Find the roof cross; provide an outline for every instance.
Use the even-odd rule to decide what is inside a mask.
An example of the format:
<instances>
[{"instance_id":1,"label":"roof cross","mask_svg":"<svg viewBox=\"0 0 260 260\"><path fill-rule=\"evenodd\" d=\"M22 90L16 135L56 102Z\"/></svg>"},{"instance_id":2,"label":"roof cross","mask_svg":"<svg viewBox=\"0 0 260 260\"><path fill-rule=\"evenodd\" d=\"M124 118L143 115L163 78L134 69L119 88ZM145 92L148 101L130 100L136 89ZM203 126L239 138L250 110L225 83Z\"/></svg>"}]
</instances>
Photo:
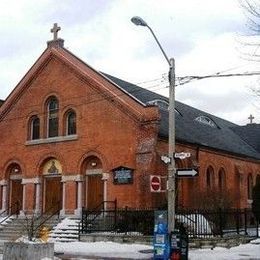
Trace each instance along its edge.
<instances>
[{"instance_id":1,"label":"roof cross","mask_svg":"<svg viewBox=\"0 0 260 260\"><path fill-rule=\"evenodd\" d=\"M250 116L247 118L250 120L250 124L254 123L253 122L254 117L253 117L251 113Z\"/></svg>"},{"instance_id":2,"label":"roof cross","mask_svg":"<svg viewBox=\"0 0 260 260\"><path fill-rule=\"evenodd\" d=\"M58 31L61 30L61 26L60 28L57 23L54 23L52 30L51 28L51 33L53 33L53 39L54 41L58 39Z\"/></svg>"}]
</instances>

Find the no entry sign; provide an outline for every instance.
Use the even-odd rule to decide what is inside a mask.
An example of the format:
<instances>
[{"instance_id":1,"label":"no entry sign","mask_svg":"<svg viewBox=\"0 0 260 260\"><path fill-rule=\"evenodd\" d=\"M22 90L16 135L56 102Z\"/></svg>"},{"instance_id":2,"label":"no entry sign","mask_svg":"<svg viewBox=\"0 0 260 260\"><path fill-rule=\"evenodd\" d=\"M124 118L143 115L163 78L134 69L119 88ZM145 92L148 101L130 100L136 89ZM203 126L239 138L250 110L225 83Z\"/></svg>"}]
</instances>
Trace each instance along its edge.
<instances>
[{"instance_id":1,"label":"no entry sign","mask_svg":"<svg viewBox=\"0 0 260 260\"><path fill-rule=\"evenodd\" d=\"M161 190L161 177L159 176L151 175L150 178L150 188L151 192L160 192Z\"/></svg>"}]
</instances>

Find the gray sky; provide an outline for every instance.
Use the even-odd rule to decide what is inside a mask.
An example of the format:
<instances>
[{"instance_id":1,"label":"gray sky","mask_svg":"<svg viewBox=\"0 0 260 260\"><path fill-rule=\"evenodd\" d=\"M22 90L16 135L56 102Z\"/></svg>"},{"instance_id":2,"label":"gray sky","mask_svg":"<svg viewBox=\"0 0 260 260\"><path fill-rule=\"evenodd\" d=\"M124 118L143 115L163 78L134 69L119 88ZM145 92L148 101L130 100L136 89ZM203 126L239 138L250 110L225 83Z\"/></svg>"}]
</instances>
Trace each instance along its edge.
<instances>
[{"instance_id":1,"label":"gray sky","mask_svg":"<svg viewBox=\"0 0 260 260\"><path fill-rule=\"evenodd\" d=\"M141 16L153 29L169 57L174 57L176 61L176 76L197 75L206 75L218 72L234 73L259 70L260 63L249 61L242 58L244 49L241 43L243 36L247 34L246 21L241 8L237 0L220 0L216 1L202 0L108 0L65 0L61 1L43 0L34 1L30 0L1 0L0 5L0 31L1 35L0 48L0 83L1 89L0 98L5 99L46 47L46 42L52 38L50 29L55 21L63 28L58 35L65 40L65 47L94 68L139 85L164 95L168 96L167 78L163 77L168 71L168 65L147 27L136 26L130 22L131 16ZM259 76L238 78L211 79L196 81L177 87L176 92L176 99L200 109L239 124L247 124L249 114L255 115L255 122L260 123L259 102L250 91L251 87L258 86Z\"/></svg>"}]
</instances>

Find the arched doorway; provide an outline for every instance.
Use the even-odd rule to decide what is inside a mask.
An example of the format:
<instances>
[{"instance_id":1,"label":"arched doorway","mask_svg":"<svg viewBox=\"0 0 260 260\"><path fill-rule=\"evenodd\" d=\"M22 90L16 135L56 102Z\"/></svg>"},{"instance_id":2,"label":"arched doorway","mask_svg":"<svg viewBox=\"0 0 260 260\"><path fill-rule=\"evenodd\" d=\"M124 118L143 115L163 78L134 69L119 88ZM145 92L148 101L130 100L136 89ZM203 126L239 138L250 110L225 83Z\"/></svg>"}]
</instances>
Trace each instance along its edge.
<instances>
[{"instance_id":1,"label":"arched doorway","mask_svg":"<svg viewBox=\"0 0 260 260\"><path fill-rule=\"evenodd\" d=\"M100 159L95 156L91 156L86 159L84 163L85 175L85 199L84 204L87 209L96 209L104 200L104 182L102 178L103 169L102 168L102 163Z\"/></svg>"},{"instance_id":2,"label":"arched doorway","mask_svg":"<svg viewBox=\"0 0 260 260\"><path fill-rule=\"evenodd\" d=\"M62 188L61 175L62 169L61 165L59 161L53 158L47 160L44 165L43 168L43 181L44 185L43 196L44 200L43 207L43 212L48 214L55 213L60 210L61 210L62 200Z\"/></svg>"},{"instance_id":3,"label":"arched doorway","mask_svg":"<svg viewBox=\"0 0 260 260\"><path fill-rule=\"evenodd\" d=\"M8 168L9 184L9 213L12 214L18 214L21 209L22 209L23 198L23 194L22 175L22 171L20 165L16 163L12 163Z\"/></svg>"}]
</instances>

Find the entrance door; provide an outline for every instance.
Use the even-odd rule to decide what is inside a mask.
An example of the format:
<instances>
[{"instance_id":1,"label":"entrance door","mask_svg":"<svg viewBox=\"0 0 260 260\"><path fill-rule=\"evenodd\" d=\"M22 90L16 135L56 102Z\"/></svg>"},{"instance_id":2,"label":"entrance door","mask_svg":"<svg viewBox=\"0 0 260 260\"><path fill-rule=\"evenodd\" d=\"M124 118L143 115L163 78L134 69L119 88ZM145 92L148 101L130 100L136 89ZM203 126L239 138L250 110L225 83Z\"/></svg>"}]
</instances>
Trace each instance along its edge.
<instances>
[{"instance_id":1,"label":"entrance door","mask_svg":"<svg viewBox=\"0 0 260 260\"><path fill-rule=\"evenodd\" d=\"M87 208L90 209L94 209L102 203L104 198L104 187L101 173L100 175L88 175L87 178L88 185L87 188Z\"/></svg>"},{"instance_id":2,"label":"entrance door","mask_svg":"<svg viewBox=\"0 0 260 260\"><path fill-rule=\"evenodd\" d=\"M23 195L23 189L22 180L20 179L16 180L11 180L11 205L9 206L13 206L11 208L11 214L16 214L22 209Z\"/></svg>"},{"instance_id":3,"label":"entrance door","mask_svg":"<svg viewBox=\"0 0 260 260\"><path fill-rule=\"evenodd\" d=\"M62 188L61 177L49 177L45 178L45 213L54 213L61 209L62 199Z\"/></svg>"}]
</instances>

